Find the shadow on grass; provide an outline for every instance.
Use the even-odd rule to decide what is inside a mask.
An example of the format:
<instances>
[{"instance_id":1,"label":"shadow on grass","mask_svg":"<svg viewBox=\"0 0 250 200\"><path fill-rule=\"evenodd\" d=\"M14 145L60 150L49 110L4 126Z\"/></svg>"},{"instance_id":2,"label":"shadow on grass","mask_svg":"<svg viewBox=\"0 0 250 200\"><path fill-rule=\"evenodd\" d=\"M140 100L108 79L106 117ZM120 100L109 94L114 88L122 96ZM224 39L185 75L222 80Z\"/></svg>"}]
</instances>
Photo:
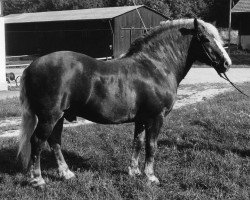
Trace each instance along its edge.
<instances>
[{"instance_id":1,"label":"shadow on grass","mask_svg":"<svg viewBox=\"0 0 250 200\"><path fill-rule=\"evenodd\" d=\"M6 173L10 175L13 175L17 173L21 172L21 168L22 167L18 166L16 157L17 153L17 149L15 148L2 148L4 149L0 149L0 173Z\"/></svg>"},{"instance_id":2,"label":"shadow on grass","mask_svg":"<svg viewBox=\"0 0 250 200\"><path fill-rule=\"evenodd\" d=\"M214 151L222 155L226 155L224 154L229 151L230 152L234 153L242 157L245 157L250 156L250 149L245 150L237 148L233 148L221 147L220 145L208 143L206 143L196 140L198 141L192 140L194 141L189 141L189 143L185 142L179 142L171 140L162 140L158 141L158 146L166 146L171 147L175 146L179 151L183 151L184 150L189 149L204 150Z\"/></svg>"},{"instance_id":3,"label":"shadow on grass","mask_svg":"<svg viewBox=\"0 0 250 200\"><path fill-rule=\"evenodd\" d=\"M0 173L5 173L10 175L14 175L18 173L23 172L21 165L18 163L16 157L17 153L17 149L15 148L4 148L0 150ZM88 161L91 159L86 159L78 155L74 152L67 151L63 151L63 154L68 165L74 170L80 169L89 170L99 171L100 170L98 166L95 166ZM41 160L41 166L43 170L57 169L57 166L55 158L52 152L48 150L44 150L42 153Z\"/></svg>"},{"instance_id":4,"label":"shadow on grass","mask_svg":"<svg viewBox=\"0 0 250 200\"><path fill-rule=\"evenodd\" d=\"M96 159L92 157L88 158L84 158L84 155L78 155L77 152L67 151L63 151L63 154L68 165L73 171L76 171L80 169L80 170L96 172L103 172L103 170L102 163L101 163L94 162L92 161ZM122 170L120 170L115 167L110 167L109 169L106 165L105 171L106 170L111 174L116 175L118 174L123 175L127 174L127 172ZM114 161L114 159L112 160L110 160L110 162ZM51 166L54 167L55 165ZM51 157L51 154L50 155Z\"/></svg>"},{"instance_id":5,"label":"shadow on grass","mask_svg":"<svg viewBox=\"0 0 250 200\"><path fill-rule=\"evenodd\" d=\"M66 150L62 150L65 160L69 167L73 170L83 169L84 170L92 170L96 171L100 170L98 166L92 165L94 164L90 162L91 158L87 158L87 159L82 156L77 154L77 152L68 151ZM57 166L55 158L53 154L53 153L48 150L45 150L42 154L42 161L43 169L48 170L52 169L57 168Z\"/></svg>"},{"instance_id":6,"label":"shadow on grass","mask_svg":"<svg viewBox=\"0 0 250 200\"><path fill-rule=\"evenodd\" d=\"M29 183L28 177L27 170L23 170L20 163L19 164L16 158L17 153L17 149L15 148L2 148L4 149L0 149L0 185L3 181L4 174L9 175L14 177L19 174L23 172L25 178L20 181L16 180L14 180L13 184L16 185L20 185L21 187L25 187L30 184ZM96 166L92 163L90 161L91 157L90 159L86 159L83 157L74 152L67 151L63 151L63 154L68 165L73 171L78 171L79 169L82 171L89 171L89 170L94 172L96 171L101 172L102 170L100 166ZM54 181L60 181L62 180L59 176L58 174L53 172L55 169L57 172L57 166L55 158L52 152L48 150L44 150L42 153L41 160L41 164L42 174L46 174L46 178L47 177Z\"/></svg>"},{"instance_id":7,"label":"shadow on grass","mask_svg":"<svg viewBox=\"0 0 250 200\"><path fill-rule=\"evenodd\" d=\"M245 157L250 156L250 149L242 149L234 147L229 147L225 145L217 143L203 142L205 141L195 140L182 141L168 140L161 140L158 142L158 146L166 146L171 147L175 146L179 151L182 151L186 149L191 149L195 148L197 150L205 150L214 151L222 155L226 155L224 154L229 151L242 157ZM196 125L201 126L209 131L212 131L216 133L220 133L219 132L214 125L206 123L202 121L198 120L195 121L190 124L192 125Z\"/></svg>"},{"instance_id":8,"label":"shadow on grass","mask_svg":"<svg viewBox=\"0 0 250 200\"><path fill-rule=\"evenodd\" d=\"M95 162L93 158L92 157L88 158L84 158L84 155L78 155L77 152L67 151L68 150L63 150L62 152L67 163L70 169L74 171L86 171L101 172L103 171L102 164L100 163ZM21 165L17 161L16 157L17 153L17 149L15 148L4 148L0 150L0 174L17 175L15 174L22 173L26 173L26 171L22 169ZM60 180L59 176L58 176L53 173L46 173L51 170L57 170L57 166L55 158L53 154L50 150L47 149L42 152L41 159L41 166L43 173L47 174L45 175L54 180ZM108 170L112 174L125 174L125 172L121 170L114 170L114 168ZM29 182L25 181L21 184L21 185L25 186Z\"/></svg>"}]
</instances>

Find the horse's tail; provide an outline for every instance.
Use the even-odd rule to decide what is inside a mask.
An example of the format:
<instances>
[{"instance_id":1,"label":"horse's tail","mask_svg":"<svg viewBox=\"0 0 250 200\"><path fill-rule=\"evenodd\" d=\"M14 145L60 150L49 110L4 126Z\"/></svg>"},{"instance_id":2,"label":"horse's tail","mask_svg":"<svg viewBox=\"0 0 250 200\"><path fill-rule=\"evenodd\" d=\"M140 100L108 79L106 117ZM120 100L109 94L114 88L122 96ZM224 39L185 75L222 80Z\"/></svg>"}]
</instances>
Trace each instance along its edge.
<instances>
[{"instance_id":1,"label":"horse's tail","mask_svg":"<svg viewBox=\"0 0 250 200\"><path fill-rule=\"evenodd\" d=\"M30 160L31 152L31 146L30 139L36 127L37 123L38 122L37 117L33 111L32 111L29 100L27 95L26 86L26 79L25 70L24 72L21 79L20 90L20 99L22 110L21 132L20 134L19 141L19 147L18 154L17 156L20 160L24 169L27 169Z\"/></svg>"}]
</instances>

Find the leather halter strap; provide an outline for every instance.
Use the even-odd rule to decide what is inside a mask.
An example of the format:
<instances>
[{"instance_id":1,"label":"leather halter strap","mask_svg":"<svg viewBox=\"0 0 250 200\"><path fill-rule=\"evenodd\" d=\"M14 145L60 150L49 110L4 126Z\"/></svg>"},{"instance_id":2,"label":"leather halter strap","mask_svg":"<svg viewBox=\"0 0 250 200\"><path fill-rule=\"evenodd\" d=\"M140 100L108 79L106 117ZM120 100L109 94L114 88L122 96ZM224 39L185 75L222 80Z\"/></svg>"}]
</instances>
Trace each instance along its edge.
<instances>
[{"instance_id":1,"label":"leather halter strap","mask_svg":"<svg viewBox=\"0 0 250 200\"><path fill-rule=\"evenodd\" d=\"M211 62L211 66L215 66L219 65L219 62L213 59L210 55L205 47L204 43L202 42L201 37L199 33L197 33L196 36L195 36L198 41L201 45L204 52L210 61Z\"/></svg>"}]
</instances>

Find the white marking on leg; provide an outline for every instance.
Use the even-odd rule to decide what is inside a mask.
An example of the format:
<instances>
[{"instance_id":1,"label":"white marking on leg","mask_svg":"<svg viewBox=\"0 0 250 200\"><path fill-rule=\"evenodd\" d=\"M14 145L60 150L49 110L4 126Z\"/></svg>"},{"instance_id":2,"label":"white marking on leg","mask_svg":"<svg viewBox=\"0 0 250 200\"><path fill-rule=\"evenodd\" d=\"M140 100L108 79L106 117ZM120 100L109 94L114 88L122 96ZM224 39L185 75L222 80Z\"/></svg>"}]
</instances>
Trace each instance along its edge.
<instances>
[{"instance_id":1,"label":"white marking on leg","mask_svg":"<svg viewBox=\"0 0 250 200\"><path fill-rule=\"evenodd\" d=\"M129 175L132 177L139 175L141 175L141 172L138 165L139 157L137 152L137 157L135 157L134 153L133 153L131 165L132 166L127 168L129 168Z\"/></svg>"},{"instance_id":2,"label":"white marking on leg","mask_svg":"<svg viewBox=\"0 0 250 200\"><path fill-rule=\"evenodd\" d=\"M133 177L137 175L141 175L141 172L139 168L139 154L142 146L144 142L145 134L145 132L142 132L141 134L134 138L133 145L133 153L132 155L131 166L127 168L129 168L129 175Z\"/></svg>"},{"instance_id":3,"label":"white marking on leg","mask_svg":"<svg viewBox=\"0 0 250 200\"><path fill-rule=\"evenodd\" d=\"M154 175L154 168L153 170L154 161L150 161L152 162L146 162L145 165L145 170L144 170L146 177L147 175L148 180L150 183L154 183L158 184L160 183L158 178Z\"/></svg>"},{"instance_id":4,"label":"white marking on leg","mask_svg":"<svg viewBox=\"0 0 250 200\"><path fill-rule=\"evenodd\" d=\"M60 177L65 179L69 179L75 177L75 174L71 171L70 171L61 151L61 148L59 144L55 144L50 147L53 149L55 156L58 166L58 172Z\"/></svg>"},{"instance_id":5,"label":"white marking on leg","mask_svg":"<svg viewBox=\"0 0 250 200\"><path fill-rule=\"evenodd\" d=\"M149 183L150 184L152 183L159 184L159 180L158 179L154 174L154 157L157 147L157 143L156 141L151 139L150 142L149 148L148 146L150 152L147 153L149 154L147 158L147 154L146 156L145 168L144 171L146 176L147 176Z\"/></svg>"},{"instance_id":6,"label":"white marking on leg","mask_svg":"<svg viewBox=\"0 0 250 200\"><path fill-rule=\"evenodd\" d=\"M41 177L43 176L38 176L40 177L33 178L30 180L30 184L34 187L43 187L45 184L45 182L43 178Z\"/></svg>"},{"instance_id":7,"label":"white marking on leg","mask_svg":"<svg viewBox=\"0 0 250 200\"><path fill-rule=\"evenodd\" d=\"M75 174L71 171L69 169L67 164L65 163L60 162L59 164L58 162L59 168L58 166L59 175L60 177L66 179L66 180L71 178L75 177Z\"/></svg>"},{"instance_id":8,"label":"white marking on leg","mask_svg":"<svg viewBox=\"0 0 250 200\"><path fill-rule=\"evenodd\" d=\"M45 184L45 182L41 175L41 173L40 169L34 169L34 165L33 164L30 168L30 179L29 183L34 187L43 187Z\"/></svg>"}]
</instances>

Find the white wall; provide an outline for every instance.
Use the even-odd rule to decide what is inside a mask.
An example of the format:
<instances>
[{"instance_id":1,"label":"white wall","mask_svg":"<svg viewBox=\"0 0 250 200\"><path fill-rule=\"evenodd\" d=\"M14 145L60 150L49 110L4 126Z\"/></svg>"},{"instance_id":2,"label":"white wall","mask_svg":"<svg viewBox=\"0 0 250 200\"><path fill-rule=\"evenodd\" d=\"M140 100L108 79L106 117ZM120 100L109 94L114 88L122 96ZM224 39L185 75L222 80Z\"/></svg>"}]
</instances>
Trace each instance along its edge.
<instances>
[{"instance_id":1,"label":"white wall","mask_svg":"<svg viewBox=\"0 0 250 200\"><path fill-rule=\"evenodd\" d=\"M4 18L2 17L0 17L0 91L5 90L7 90L6 73L6 59L5 42L5 29Z\"/></svg>"}]
</instances>

